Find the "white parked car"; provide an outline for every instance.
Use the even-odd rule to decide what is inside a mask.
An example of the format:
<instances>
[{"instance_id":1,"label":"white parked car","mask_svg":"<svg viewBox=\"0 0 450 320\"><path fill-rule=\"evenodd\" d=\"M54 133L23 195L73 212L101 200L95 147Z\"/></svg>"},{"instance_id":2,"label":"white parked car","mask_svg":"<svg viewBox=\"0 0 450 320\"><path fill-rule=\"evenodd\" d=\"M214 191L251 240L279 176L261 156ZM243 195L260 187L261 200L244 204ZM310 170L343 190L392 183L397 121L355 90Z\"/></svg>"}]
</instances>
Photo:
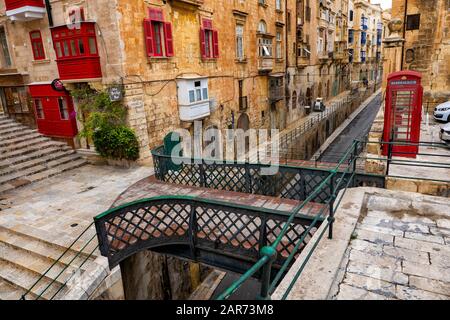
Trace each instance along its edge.
<instances>
[{"instance_id":1,"label":"white parked car","mask_svg":"<svg viewBox=\"0 0 450 320\"><path fill-rule=\"evenodd\" d=\"M434 119L440 121L450 122L450 101L448 101L446 102L441 104L436 107L434 111Z\"/></svg>"},{"instance_id":2,"label":"white parked car","mask_svg":"<svg viewBox=\"0 0 450 320\"><path fill-rule=\"evenodd\" d=\"M447 123L441 127L440 134L440 139L446 141L446 142L450 142L450 123Z\"/></svg>"}]
</instances>

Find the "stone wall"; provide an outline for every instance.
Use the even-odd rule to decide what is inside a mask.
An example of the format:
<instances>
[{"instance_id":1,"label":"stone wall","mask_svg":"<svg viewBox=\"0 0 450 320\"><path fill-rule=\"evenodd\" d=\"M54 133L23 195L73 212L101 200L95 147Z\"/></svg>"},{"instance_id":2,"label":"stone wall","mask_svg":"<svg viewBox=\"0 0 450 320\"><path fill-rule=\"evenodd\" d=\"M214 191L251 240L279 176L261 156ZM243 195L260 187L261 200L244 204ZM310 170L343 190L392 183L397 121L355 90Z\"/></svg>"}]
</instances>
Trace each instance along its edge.
<instances>
[{"instance_id":1,"label":"stone wall","mask_svg":"<svg viewBox=\"0 0 450 320\"><path fill-rule=\"evenodd\" d=\"M188 298L205 277L210 269L200 269L198 264L187 262L180 259L159 254L149 251L143 251L133 255L125 260L120 264L125 300L184 300Z\"/></svg>"},{"instance_id":2,"label":"stone wall","mask_svg":"<svg viewBox=\"0 0 450 320\"><path fill-rule=\"evenodd\" d=\"M409 0L407 6L407 15L420 14L420 28L417 30L405 30L405 46L403 54L404 69L414 70L422 73L423 78L422 83L424 87L424 105L430 104L432 108L438 103L450 99L450 13L448 0ZM405 8L405 0L393 0L392 17L404 20Z\"/></svg>"}]
</instances>

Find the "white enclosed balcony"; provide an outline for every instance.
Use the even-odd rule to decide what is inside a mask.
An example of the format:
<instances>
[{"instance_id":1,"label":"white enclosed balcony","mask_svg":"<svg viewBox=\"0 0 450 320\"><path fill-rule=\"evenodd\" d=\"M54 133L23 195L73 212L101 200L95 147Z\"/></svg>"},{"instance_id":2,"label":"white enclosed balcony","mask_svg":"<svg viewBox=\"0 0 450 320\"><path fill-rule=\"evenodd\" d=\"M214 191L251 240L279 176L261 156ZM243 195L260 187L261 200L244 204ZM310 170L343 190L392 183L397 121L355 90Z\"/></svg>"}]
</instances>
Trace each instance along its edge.
<instances>
[{"instance_id":1,"label":"white enclosed balcony","mask_svg":"<svg viewBox=\"0 0 450 320\"><path fill-rule=\"evenodd\" d=\"M43 0L5 0L6 10L6 16L8 16L11 21L29 21L38 19L42 19L45 15L46 11L45 6Z\"/></svg>"},{"instance_id":2,"label":"white enclosed balcony","mask_svg":"<svg viewBox=\"0 0 450 320\"><path fill-rule=\"evenodd\" d=\"M191 122L197 120L210 116L210 102L208 84L208 77L199 77L195 75L188 75L177 79L178 98L179 114L181 121Z\"/></svg>"}]
</instances>

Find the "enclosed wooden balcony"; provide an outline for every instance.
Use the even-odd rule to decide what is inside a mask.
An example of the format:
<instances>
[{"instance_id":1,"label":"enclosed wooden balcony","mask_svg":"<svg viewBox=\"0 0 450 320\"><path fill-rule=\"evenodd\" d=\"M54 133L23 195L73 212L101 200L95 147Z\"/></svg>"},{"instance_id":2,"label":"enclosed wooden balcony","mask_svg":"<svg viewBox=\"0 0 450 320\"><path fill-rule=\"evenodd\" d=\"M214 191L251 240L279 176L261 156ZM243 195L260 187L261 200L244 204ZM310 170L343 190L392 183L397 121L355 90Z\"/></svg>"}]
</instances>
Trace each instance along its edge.
<instances>
[{"instance_id":1,"label":"enclosed wooden balcony","mask_svg":"<svg viewBox=\"0 0 450 320\"><path fill-rule=\"evenodd\" d=\"M11 21L30 21L38 19L42 19L45 15L46 11L45 6L43 0L5 0L6 12L6 16L8 16Z\"/></svg>"},{"instance_id":2,"label":"enclosed wooden balcony","mask_svg":"<svg viewBox=\"0 0 450 320\"><path fill-rule=\"evenodd\" d=\"M95 27L95 22L81 22L79 28L69 29L69 26L59 26L51 29L53 41L57 58L57 63L59 74L61 80L80 80L97 79L102 78L100 59L98 51Z\"/></svg>"}]
</instances>

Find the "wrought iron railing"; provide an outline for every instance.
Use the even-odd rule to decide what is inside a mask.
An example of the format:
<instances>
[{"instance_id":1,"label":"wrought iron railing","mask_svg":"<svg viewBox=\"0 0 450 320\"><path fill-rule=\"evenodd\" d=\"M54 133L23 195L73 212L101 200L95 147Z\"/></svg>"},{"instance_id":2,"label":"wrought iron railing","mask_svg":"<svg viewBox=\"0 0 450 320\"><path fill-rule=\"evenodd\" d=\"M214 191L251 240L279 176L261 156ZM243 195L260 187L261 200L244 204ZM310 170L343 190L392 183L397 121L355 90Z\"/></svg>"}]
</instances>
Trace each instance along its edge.
<instances>
[{"instance_id":1,"label":"wrought iron railing","mask_svg":"<svg viewBox=\"0 0 450 320\"><path fill-rule=\"evenodd\" d=\"M294 219L296 212L303 209L306 205L314 201L321 192L326 188L328 195L324 202L326 204L316 216L316 219L321 218L326 218L326 224L314 243L309 243L312 248L302 266L296 274L288 287L282 295L282 299L286 299L288 296L315 248L320 241L328 229L328 237L331 239L333 235L334 212L339 205L348 187L354 184L355 174L356 157L352 156L357 148L358 142L356 142L337 165L335 169L330 171L327 177L309 194L305 200L293 209L290 213L290 219ZM218 297L218 300L228 299L235 292L251 277L258 272L262 272L260 299L270 299L271 294L274 292L294 258L297 251L301 244L301 239L291 244L295 247L285 262L278 271L273 279L270 276L272 272L272 264L279 253L277 249L278 242L283 238L288 230L284 227L273 244L265 247L261 251L261 258L245 273ZM339 171L340 167L350 158L351 160L351 165L347 165L344 172ZM312 222L310 227L314 227L316 223Z\"/></svg>"},{"instance_id":2,"label":"wrought iron railing","mask_svg":"<svg viewBox=\"0 0 450 320\"><path fill-rule=\"evenodd\" d=\"M98 247L96 240L97 237L95 232L94 223L91 223L64 251L52 264L34 283L22 296L20 300L52 300L57 299L62 296L67 288L67 284L72 280L74 276L80 276L84 271L88 264L93 258Z\"/></svg>"},{"instance_id":3,"label":"wrought iron railing","mask_svg":"<svg viewBox=\"0 0 450 320\"><path fill-rule=\"evenodd\" d=\"M293 254L293 242L301 241L300 249L304 247L312 237L317 227L322 223L322 219L316 217L309 213L317 207L310 207L302 214L298 212L292 219L286 212L186 196L161 196L141 200L112 209L96 217L95 221L101 253L107 257L112 268L128 257L144 249L152 249L158 252L178 255L214 266L230 269L236 272L243 272L259 259L262 248L273 245L280 253L274 261L274 268L279 269L286 263L286 259ZM279 233L285 226L286 230L282 238L278 240Z\"/></svg>"},{"instance_id":4,"label":"wrought iron railing","mask_svg":"<svg viewBox=\"0 0 450 320\"><path fill-rule=\"evenodd\" d=\"M215 189L265 195L302 201L289 214L289 219L279 233L277 238L272 244L260 248L260 258L230 288L220 295L218 299L224 299L229 297L246 281L257 274L261 276L262 282L260 297L265 299L270 296L298 253L298 249L304 244L304 239L300 238L296 241L292 241L291 245L293 249L279 268L278 272L273 277L273 264L279 255L278 246L288 230L288 226L296 214L312 204L321 204L320 209L306 231L307 235L312 228L317 228L317 223L325 218L330 239L332 235L332 226L334 219L334 213L348 187L362 185L368 182L373 186L384 187L384 177L375 175L361 175L356 172L356 165L357 155L361 146L359 141L355 141L351 147L341 158L335 168L329 170L316 168L297 167L280 165L276 174L271 176L261 176L261 170L269 165L257 163L243 163L236 161L219 162L206 159L200 159L177 157L165 155L163 146L152 151L156 178L164 182ZM318 240L322 239L323 231Z\"/></svg>"}]
</instances>

